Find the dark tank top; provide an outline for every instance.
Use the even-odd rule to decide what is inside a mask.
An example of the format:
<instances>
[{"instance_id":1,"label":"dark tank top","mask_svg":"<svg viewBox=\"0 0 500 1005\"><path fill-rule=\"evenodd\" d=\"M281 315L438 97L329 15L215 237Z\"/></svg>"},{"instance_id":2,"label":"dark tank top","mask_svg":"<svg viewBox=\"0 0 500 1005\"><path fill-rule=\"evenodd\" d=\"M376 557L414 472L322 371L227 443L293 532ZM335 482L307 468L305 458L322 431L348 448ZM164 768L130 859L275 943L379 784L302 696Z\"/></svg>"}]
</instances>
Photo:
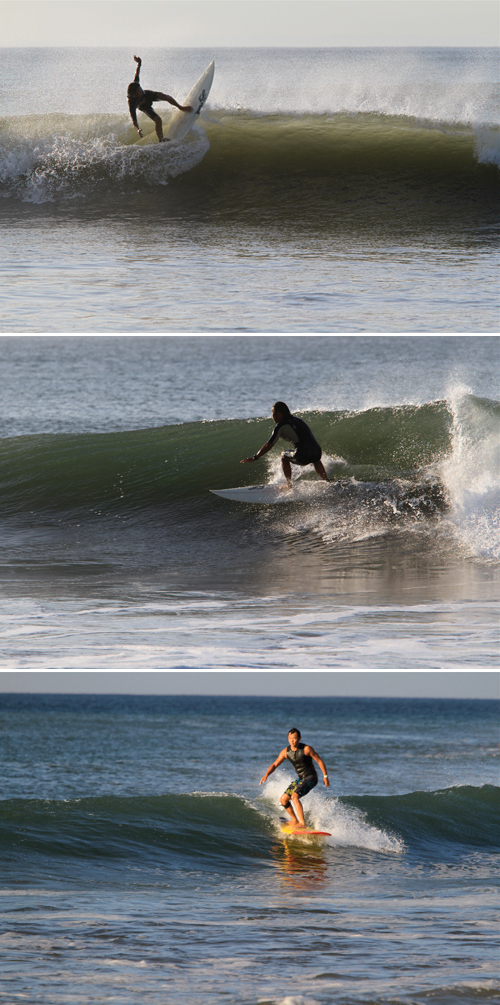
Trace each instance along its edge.
<instances>
[{"instance_id":1,"label":"dark tank top","mask_svg":"<svg viewBox=\"0 0 500 1005\"><path fill-rule=\"evenodd\" d=\"M298 776L302 779L311 776L317 776L316 770L311 756L304 753L305 743L299 742L297 751L292 751L291 746L287 747L286 757L296 770Z\"/></svg>"}]
</instances>

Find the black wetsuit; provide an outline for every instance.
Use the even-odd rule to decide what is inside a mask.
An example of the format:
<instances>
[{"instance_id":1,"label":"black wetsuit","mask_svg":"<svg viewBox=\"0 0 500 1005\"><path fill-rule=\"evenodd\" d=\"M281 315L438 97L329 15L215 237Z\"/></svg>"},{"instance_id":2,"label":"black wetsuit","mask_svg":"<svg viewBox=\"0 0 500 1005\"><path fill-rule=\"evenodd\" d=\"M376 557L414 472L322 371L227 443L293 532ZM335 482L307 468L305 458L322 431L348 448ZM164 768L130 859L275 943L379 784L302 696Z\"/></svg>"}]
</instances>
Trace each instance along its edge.
<instances>
[{"instance_id":1,"label":"black wetsuit","mask_svg":"<svg viewBox=\"0 0 500 1005\"><path fill-rule=\"evenodd\" d=\"M302 419L290 414L276 425L268 442L272 447L279 437L295 445L295 451L287 451L288 459L293 463L304 465L318 462L322 454L322 450L309 427Z\"/></svg>"},{"instance_id":2,"label":"black wetsuit","mask_svg":"<svg viewBox=\"0 0 500 1005\"><path fill-rule=\"evenodd\" d=\"M290 797L295 793L300 799L304 796L316 786L318 782L318 776L311 755L305 755L304 750L305 744L300 742L296 751L292 750L291 746L288 746L286 755L287 759L293 766L299 777L288 786L284 794Z\"/></svg>"},{"instance_id":3,"label":"black wetsuit","mask_svg":"<svg viewBox=\"0 0 500 1005\"><path fill-rule=\"evenodd\" d=\"M289 744L286 755L288 761L292 764L300 779L303 779L310 776L318 776L311 755L305 755L304 751L305 747L305 743L299 742L297 749L294 752Z\"/></svg>"}]
</instances>

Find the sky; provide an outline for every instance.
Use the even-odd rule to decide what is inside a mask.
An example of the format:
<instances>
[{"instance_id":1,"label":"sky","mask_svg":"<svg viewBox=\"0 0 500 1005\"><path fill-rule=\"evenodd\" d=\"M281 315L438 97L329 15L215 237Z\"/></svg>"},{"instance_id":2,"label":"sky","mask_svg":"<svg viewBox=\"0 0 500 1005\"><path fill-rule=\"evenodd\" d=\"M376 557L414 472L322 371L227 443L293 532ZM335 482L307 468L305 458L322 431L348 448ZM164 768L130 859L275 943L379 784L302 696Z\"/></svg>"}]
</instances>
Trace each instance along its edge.
<instances>
[{"instance_id":1,"label":"sky","mask_svg":"<svg viewBox=\"0 0 500 1005\"><path fill-rule=\"evenodd\" d=\"M496 0L0 0L0 43L1 47L36 46L112 46L143 47L338 46L494 46L499 44L500 7Z\"/></svg>"},{"instance_id":2,"label":"sky","mask_svg":"<svg viewBox=\"0 0 500 1005\"><path fill-rule=\"evenodd\" d=\"M423 672L401 671L286 671L279 672L163 671L148 672L109 671L8 671L0 673L0 692L47 693L91 693L212 695L301 696L319 697L326 696L372 697L453 698L500 698L500 674L493 671L427 671Z\"/></svg>"}]
</instances>

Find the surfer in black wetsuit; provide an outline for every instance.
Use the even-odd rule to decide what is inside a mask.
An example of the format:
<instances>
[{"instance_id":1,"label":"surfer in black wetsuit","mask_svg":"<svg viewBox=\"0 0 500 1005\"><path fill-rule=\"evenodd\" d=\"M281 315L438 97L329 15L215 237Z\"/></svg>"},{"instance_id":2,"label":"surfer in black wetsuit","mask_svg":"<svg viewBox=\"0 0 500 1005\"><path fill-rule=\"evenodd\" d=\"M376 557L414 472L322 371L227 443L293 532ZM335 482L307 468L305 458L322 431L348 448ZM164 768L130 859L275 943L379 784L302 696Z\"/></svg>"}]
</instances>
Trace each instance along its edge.
<instances>
[{"instance_id":1,"label":"surfer in black wetsuit","mask_svg":"<svg viewBox=\"0 0 500 1005\"><path fill-rule=\"evenodd\" d=\"M308 425L301 419L291 414L287 405L283 402L275 402L272 411L272 416L276 424L270 438L255 455L244 459L239 463L246 464L257 460L271 449L279 437L295 445L294 449L284 451L281 456L283 472L290 489L292 486L291 463L302 466L313 464L316 471L324 481L329 481L324 467L321 461L322 450L313 435Z\"/></svg>"},{"instance_id":2,"label":"surfer in black wetsuit","mask_svg":"<svg viewBox=\"0 0 500 1005\"><path fill-rule=\"evenodd\" d=\"M298 776L296 780L289 785L281 797L280 802L290 816L293 823L300 827L305 827L305 820L300 798L304 797L318 782L318 777L313 761L317 762L323 774L324 785L329 787L329 780L325 764L312 746L300 742L301 733L298 729L292 728L288 735L289 745L283 749L276 760L269 768L261 779L259 784L263 784L267 779L283 761L288 760L293 766Z\"/></svg>"},{"instance_id":3,"label":"surfer in black wetsuit","mask_svg":"<svg viewBox=\"0 0 500 1005\"><path fill-rule=\"evenodd\" d=\"M138 65L133 82L128 85L127 94L129 110L135 128L138 132L140 137L143 135L137 121L137 110L141 111L154 121L156 133L160 142L164 141L161 118L154 110L152 106L154 102L161 101L165 101L173 105L182 111L187 112L193 111L191 106L182 106L172 97L161 92L152 91L148 90L144 91L139 82L142 59L134 54L134 59Z\"/></svg>"}]
</instances>

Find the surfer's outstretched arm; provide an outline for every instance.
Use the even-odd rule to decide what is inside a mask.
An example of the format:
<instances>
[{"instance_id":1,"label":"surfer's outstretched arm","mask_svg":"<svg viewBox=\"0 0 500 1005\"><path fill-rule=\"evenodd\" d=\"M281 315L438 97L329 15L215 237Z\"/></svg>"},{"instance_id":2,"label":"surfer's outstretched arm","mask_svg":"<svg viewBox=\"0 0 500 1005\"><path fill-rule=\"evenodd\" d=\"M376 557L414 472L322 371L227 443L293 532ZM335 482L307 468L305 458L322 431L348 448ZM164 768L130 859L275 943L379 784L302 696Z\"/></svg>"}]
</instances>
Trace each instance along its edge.
<instances>
[{"instance_id":1,"label":"surfer's outstretched arm","mask_svg":"<svg viewBox=\"0 0 500 1005\"><path fill-rule=\"evenodd\" d=\"M136 111L137 107L137 102L129 98L128 105L129 103L129 110L130 114L134 127L137 131L141 139L143 134L138 124Z\"/></svg>"},{"instance_id":2,"label":"surfer's outstretched arm","mask_svg":"<svg viewBox=\"0 0 500 1005\"><path fill-rule=\"evenodd\" d=\"M133 58L135 62L136 60L137 66L136 73L134 79L134 83L139 83L139 79L142 62L142 59L134 54Z\"/></svg>"},{"instance_id":3,"label":"surfer's outstretched arm","mask_svg":"<svg viewBox=\"0 0 500 1005\"><path fill-rule=\"evenodd\" d=\"M138 124L136 112L139 102L144 93L141 87L139 80L140 72L142 61L140 57L134 55L133 57L137 64L136 74L132 83L128 85L127 94L129 110L134 127L138 132L140 137L142 137L142 132Z\"/></svg>"},{"instance_id":4,"label":"surfer's outstretched arm","mask_svg":"<svg viewBox=\"0 0 500 1005\"><path fill-rule=\"evenodd\" d=\"M241 460L240 463L244 464L256 461L257 460L266 453L272 448L272 444L270 442L266 442L255 455Z\"/></svg>"},{"instance_id":5,"label":"surfer's outstretched arm","mask_svg":"<svg viewBox=\"0 0 500 1005\"><path fill-rule=\"evenodd\" d=\"M268 769L265 774L260 780L259 785L264 783L267 779L269 775L273 773L276 769L286 758L286 752L287 754L286 747L279 755L278 757Z\"/></svg>"}]
</instances>

